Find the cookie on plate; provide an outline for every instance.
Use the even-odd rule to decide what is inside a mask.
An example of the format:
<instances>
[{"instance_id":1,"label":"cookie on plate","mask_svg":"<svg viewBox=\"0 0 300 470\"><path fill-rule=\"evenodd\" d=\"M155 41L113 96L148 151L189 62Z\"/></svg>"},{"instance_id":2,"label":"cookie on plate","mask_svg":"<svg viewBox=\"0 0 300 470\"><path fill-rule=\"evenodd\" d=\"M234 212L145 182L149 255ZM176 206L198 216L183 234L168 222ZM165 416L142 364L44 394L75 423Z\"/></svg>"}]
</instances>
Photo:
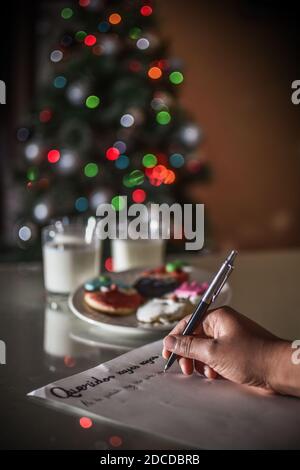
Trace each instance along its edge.
<instances>
[{"instance_id":1,"label":"cookie on plate","mask_svg":"<svg viewBox=\"0 0 300 470\"><path fill-rule=\"evenodd\" d=\"M108 287L101 287L101 289L97 291L91 292L86 291L84 295L84 301L92 308L100 312L112 315L129 315L135 312L142 303L143 299L139 293L134 289L130 287L126 288L112 284Z\"/></svg>"},{"instance_id":2,"label":"cookie on plate","mask_svg":"<svg viewBox=\"0 0 300 470\"><path fill-rule=\"evenodd\" d=\"M200 300L203 294L204 294L208 287L208 283L207 282L199 283L196 281L193 281L189 282L185 282L183 283L175 289L174 294L180 299L189 299L191 303L195 304L199 303Z\"/></svg>"},{"instance_id":3,"label":"cookie on plate","mask_svg":"<svg viewBox=\"0 0 300 470\"><path fill-rule=\"evenodd\" d=\"M137 315L137 320L144 323L159 324L170 324L181 319L193 311L194 307L188 300L184 300L167 298L154 298L138 308L136 315Z\"/></svg>"},{"instance_id":4,"label":"cookie on plate","mask_svg":"<svg viewBox=\"0 0 300 470\"><path fill-rule=\"evenodd\" d=\"M137 280L134 286L143 297L151 298L160 297L164 295L174 291L181 283L188 280L189 274L183 270L181 265L179 265L179 262L173 262L160 267L148 270L142 273L141 277Z\"/></svg>"}]
</instances>

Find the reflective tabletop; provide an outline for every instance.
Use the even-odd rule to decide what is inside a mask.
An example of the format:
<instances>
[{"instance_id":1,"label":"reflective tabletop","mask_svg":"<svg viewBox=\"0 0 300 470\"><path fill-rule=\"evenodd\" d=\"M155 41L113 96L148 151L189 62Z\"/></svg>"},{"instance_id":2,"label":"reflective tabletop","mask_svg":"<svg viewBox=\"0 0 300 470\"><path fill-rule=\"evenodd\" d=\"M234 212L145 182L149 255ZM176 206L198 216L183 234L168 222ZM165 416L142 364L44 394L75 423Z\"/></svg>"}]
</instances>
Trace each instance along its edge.
<instances>
[{"instance_id":1,"label":"reflective tabletop","mask_svg":"<svg viewBox=\"0 0 300 470\"><path fill-rule=\"evenodd\" d=\"M0 339L6 343L6 364L0 366L0 413L3 426L0 448L5 449L112 449L116 448L131 449L175 449L179 447L169 441L136 431L129 430L100 420L87 429L80 426L80 416L65 413L43 405L26 396L28 392L52 382L98 365L142 344L140 338L137 343L113 346L109 344L105 345L92 328L75 317L68 308L67 299L62 296L47 296L44 290L41 266L36 264L17 264L0 266L1 299L0 326Z\"/></svg>"},{"instance_id":2,"label":"reflective tabletop","mask_svg":"<svg viewBox=\"0 0 300 470\"><path fill-rule=\"evenodd\" d=\"M0 268L1 299L0 308L0 339L6 343L6 365L0 365L0 414L2 425L0 448L6 449L175 449L179 446L169 441L137 431L130 430L102 421L96 422L88 429L81 427L79 420L80 416L65 413L41 404L25 395L29 392L52 382L88 369L113 358L133 348L141 345L141 340L136 344L111 344L115 341L107 341L87 324L76 318L68 309L66 298L53 296L47 298L43 285L42 268L40 264L2 264ZM298 311L300 292L298 285L300 273L300 250L288 250L280 252L240 253L236 265L236 271L230 280L233 295L231 305L235 308L282 337L293 339L300 337L300 325ZM192 257L192 264L213 272L219 265L224 256L219 254L202 257Z\"/></svg>"}]
</instances>

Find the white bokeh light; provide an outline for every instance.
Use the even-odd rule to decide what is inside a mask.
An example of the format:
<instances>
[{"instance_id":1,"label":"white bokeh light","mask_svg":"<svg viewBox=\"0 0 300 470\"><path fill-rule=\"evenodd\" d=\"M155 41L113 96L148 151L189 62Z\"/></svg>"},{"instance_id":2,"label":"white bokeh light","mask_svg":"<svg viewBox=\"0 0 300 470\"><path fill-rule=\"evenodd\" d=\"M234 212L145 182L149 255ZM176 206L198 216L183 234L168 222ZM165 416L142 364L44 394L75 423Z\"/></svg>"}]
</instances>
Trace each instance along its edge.
<instances>
[{"instance_id":1,"label":"white bokeh light","mask_svg":"<svg viewBox=\"0 0 300 470\"><path fill-rule=\"evenodd\" d=\"M127 128L130 127L134 124L134 117L130 114L125 114L121 117L120 122L120 123L122 126Z\"/></svg>"}]
</instances>

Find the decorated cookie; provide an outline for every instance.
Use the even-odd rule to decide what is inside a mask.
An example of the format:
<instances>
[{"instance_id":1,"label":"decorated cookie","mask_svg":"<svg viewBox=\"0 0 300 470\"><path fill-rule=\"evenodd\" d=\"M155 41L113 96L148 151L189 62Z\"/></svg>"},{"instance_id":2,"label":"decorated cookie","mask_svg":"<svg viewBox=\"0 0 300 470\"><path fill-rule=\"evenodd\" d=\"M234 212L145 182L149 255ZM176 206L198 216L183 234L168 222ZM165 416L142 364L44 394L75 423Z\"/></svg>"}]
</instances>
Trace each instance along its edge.
<instances>
[{"instance_id":1,"label":"decorated cookie","mask_svg":"<svg viewBox=\"0 0 300 470\"><path fill-rule=\"evenodd\" d=\"M159 297L174 291L174 289L180 284L177 280L172 277L164 277L146 276L140 278L135 284L134 286L139 293L144 297L148 298Z\"/></svg>"},{"instance_id":2,"label":"decorated cookie","mask_svg":"<svg viewBox=\"0 0 300 470\"><path fill-rule=\"evenodd\" d=\"M189 274L182 270L182 265L179 266L179 262L174 262L173 264L169 263L165 266L163 266L145 271L135 284L135 288L137 289L139 293L145 297L160 297L168 293L173 292L175 288L179 286L183 282L188 280Z\"/></svg>"},{"instance_id":3,"label":"decorated cookie","mask_svg":"<svg viewBox=\"0 0 300 470\"><path fill-rule=\"evenodd\" d=\"M99 291L101 287L106 287L110 286L112 282L109 276L100 276L96 277L87 281L84 285L84 289L89 292Z\"/></svg>"},{"instance_id":4,"label":"decorated cookie","mask_svg":"<svg viewBox=\"0 0 300 470\"><path fill-rule=\"evenodd\" d=\"M201 297L207 289L208 287L208 283L204 282L203 283L199 283L195 281L191 281L193 282L185 282L175 289L174 293L178 298L183 299L189 299L191 303L196 304L199 302Z\"/></svg>"},{"instance_id":5,"label":"decorated cookie","mask_svg":"<svg viewBox=\"0 0 300 470\"><path fill-rule=\"evenodd\" d=\"M108 288L113 284L117 286L121 289L128 289L131 287L124 283L118 280L118 281L113 280L108 276L99 276L87 281L84 285L84 289L89 292L95 292L101 290L103 290L103 288Z\"/></svg>"},{"instance_id":6,"label":"decorated cookie","mask_svg":"<svg viewBox=\"0 0 300 470\"><path fill-rule=\"evenodd\" d=\"M154 298L138 308L137 313L137 317L138 321L145 323L162 324L167 324L172 323L181 319L185 316L191 313L194 307L188 300L183 300L167 298Z\"/></svg>"},{"instance_id":7,"label":"decorated cookie","mask_svg":"<svg viewBox=\"0 0 300 470\"><path fill-rule=\"evenodd\" d=\"M87 304L94 309L112 315L128 315L134 313L144 300L139 293L133 288L123 288L119 287L115 284L111 284L110 286L102 286L99 291L89 292L85 292L84 299Z\"/></svg>"}]
</instances>

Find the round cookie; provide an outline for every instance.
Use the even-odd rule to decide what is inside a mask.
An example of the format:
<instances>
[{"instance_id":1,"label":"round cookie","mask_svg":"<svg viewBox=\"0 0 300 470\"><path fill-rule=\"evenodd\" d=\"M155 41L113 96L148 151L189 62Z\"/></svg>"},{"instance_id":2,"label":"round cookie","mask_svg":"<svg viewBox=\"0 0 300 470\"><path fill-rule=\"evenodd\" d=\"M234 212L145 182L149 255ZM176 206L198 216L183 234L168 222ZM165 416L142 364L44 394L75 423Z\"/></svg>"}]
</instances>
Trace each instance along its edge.
<instances>
[{"instance_id":1,"label":"round cookie","mask_svg":"<svg viewBox=\"0 0 300 470\"><path fill-rule=\"evenodd\" d=\"M202 295L204 294L208 287L208 283L204 282L203 283L199 283L195 281L191 281L193 282L185 282L183 283L175 289L174 293L178 298L183 299L189 299L191 303L196 304L200 301Z\"/></svg>"},{"instance_id":2,"label":"round cookie","mask_svg":"<svg viewBox=\"0 0 300 470\"><path fill-rule=\"evenodd\" d=\"M194 307L188 300L183 300L167 298L154 298L138 308L137 313L137 320L144 323L161 324L170 324L181 319L192 312Z\"/></svg>"},{"instance_id":3,"label":"round cookie","mask_svg":"<svg viewBox=\"0 0 300 470\"><path fill-rule=\"evenodd\" d=\"M90 292L85 292L84 297L85 302L91 307L96 310L105 313L112 315L128 315L134 313L144 300L135 289L129 288L125 289L116 287L113 283L110 287L102 287L100 291Z\"/></svg>"},{"instance_id":4,"label":"round cookie","mask_svg":"<svg viewBox=\"0 0 300 470\"><path fill-rule=\"evenodd\" d=\"M134 285L135 289L144 297L148 298L159 297L174 291L174 290L179 284L177 280L173 278L168 277L164 278L159 278L150 276L146 277L139 278Z\"/></svg>"}]
</instances>

